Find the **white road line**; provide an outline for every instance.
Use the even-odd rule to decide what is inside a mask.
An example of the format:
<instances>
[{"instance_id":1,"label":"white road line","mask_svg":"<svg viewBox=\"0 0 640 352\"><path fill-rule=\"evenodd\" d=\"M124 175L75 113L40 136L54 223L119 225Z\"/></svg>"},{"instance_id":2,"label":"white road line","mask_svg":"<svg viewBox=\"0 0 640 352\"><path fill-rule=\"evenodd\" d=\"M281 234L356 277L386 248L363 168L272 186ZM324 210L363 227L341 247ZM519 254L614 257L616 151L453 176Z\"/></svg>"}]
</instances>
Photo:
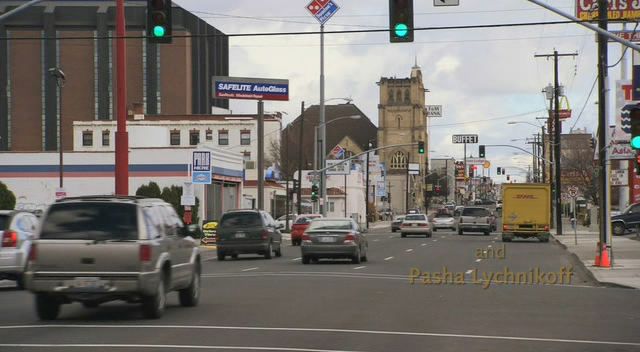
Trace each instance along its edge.
<instances>
[{"instance_id":1,"label":"white road line","mask_svg":"<svg viewBox=\"0 0 640 352\"><path fill-rule=\"evenodd\" d=\"M492 245L488 245L488 248L492 248Z\"/></svg>"},{"instance_id":2,"label":"white road line","mask_svg":"<svg viewBox=\"0 0 640 352\"><path fill-rule=\"evenodd\" d=\"M395 257L391 256L384 259L386 261L390 260L394 258Z\"/></svg>"},{"instance_id":3,"label":"white road line","mask_svg":"<svg viewBox=\"0 0 640 352\"><path fill-rule=\"evenodd\" d=\"M466 271L465 274L470 274L474 271L471 269L470 269Z\"/></svg>"},{"instance_id":4,"label":"white road line","mask_svg":"<svg viewBox=\"0 0 640 352\"><path fill-rule=\"evenodd\" d=\"M497 242L495 241L495 240L491 242L493 243Z\"/></svg>"},{"instance_id":5,"label":"white road line","mask_svg":"<svg viewBox=\"0 0 640 352\"><path fill-rule=\"evenodd\" d=\"M42 348L112 348L143 348L166 349L189 349L212 350L241 350L264 351L285 351L308 352L358 352L355 350L330 350L322 349L300 348L278 347L250 346L221 346L199 345L162 345L140 344L0 344L0 347L13 347Z\"/></svg>"},{"instance_id":6,"label":"white road line","mask_svg":"<svg viewBox=\"0 0 640 352\"><path fill-rule=\"evenodd\" d=\"M483 259L476 259L475 261L476 263L481 261Z\"/></svg>"},{"instance_id":7,"label":"white road line","mask_svg":"<svg viewBox=\"0 0 640 352\"><path fill-rule=\"evenodd\" d=\"M245 272L255 270L259 268L257 267L251 267L253 268L249 268L241 270L243 272Z\"/></svg>"},{"instance_id":8,"label":"white road line","mask_svg":"<svg viewBox=\"0 0 640 352\"><path fill-rule=\"evenodd\" d=\"M297 258L292 259L292 261L296 261L301 260L301 257L297 257Z\"/></svg>"},{"instance_id":9,"label":"white road line","mask_svg":"<svg viewBox=\"0 0 640 352\"><path fill-rule=\"evenodd\" d=\"M391 236L388 237L390 238L394 238L396 236L393 235Z\"/></svg>"},{"instance_id":10,"label":"white road line","mask_svg":"<svg viewBox=\"0 0 640 352\"><path fill-rule=\"evenodd\" d=\"M431 240L434 242L435 242L439 241L436 239Z\"/></svg>"},{"instance_id":11,"label":"white road line","mask_svg":"<svg viewBox=\"0 0 640 352\"><path fill-rule=\"evenodd\" d=\"M53 325L24 325L0 326L1 330L11 329L66 328L93 328L130 329L134 328L143 329L152 329L156 331L160 329L213 330L265 331L279 331L286 332L295 331L299 332L340 333L353 334L433 337L463 338L472 339L541 342L551 342L596 345L608 345L640 347L640 342L607 341L601 340L590 340L547 338L513 336L483 335L441 333L376 330L341 329L319 328L281 327L227 326L198 325L194 326L184 325L145 325L123 324L104 325L60 324ZM83 345L79 344L0 344L0 347L53 347L58 346L65 347L118 346L128 346L126 345L90 344ZM334 350L290 349L260 347L264 350L318 351L336 351ZM245 349L247 347L231 347L213 346L208 348ZM171 348L188 348L187 345L171 345ZM145 346L143 345L127 345L131 346Z\"/></svg>"},{"instance_id":12,"label":"white road line","mask_svg":"<svg viewBox=\"0 0 640 352\"><path fill-rule=\"evenodd\" d=\"M380 241L377 239L372 240L375 242L376 242Z\"/></svg>"},{"instance_id":13,"label":"white road line","mask_svg":"<svg viewBox=\"0 0 640 352\"><path fill-rule=\"evenodd\" d=\"M441 236L441 238L446 238L446 236Z\"/></svg>"},{"instance_id":14,"label":"white road line","mask_svg":"<svg viewBox=\"0 0 640 352\"><path fill-rule=\"evenodd\" d=\"M408 249L404 252L408 252L406 253L411 252L414 250L412 249Z\"/></svg>"},{"instance_id":15,"label":"white road line","mask_svg":"<svg viewBox=\"0 0 640 352\"><path fill-rule=\"evenodd\" d=\"M422 243L421 246L426 246L427 244L426 243Z\"/></svg>"},{"instance_id":16,"label":"white road line","mask_svg":"<svg viewBox=\"0 0 640 352\"><path fill-rule=\"evenodd\" d=\"M361 269L366 268L366 266L359 266L352 269L357 270Z\"/></svg>"}]
</instances>

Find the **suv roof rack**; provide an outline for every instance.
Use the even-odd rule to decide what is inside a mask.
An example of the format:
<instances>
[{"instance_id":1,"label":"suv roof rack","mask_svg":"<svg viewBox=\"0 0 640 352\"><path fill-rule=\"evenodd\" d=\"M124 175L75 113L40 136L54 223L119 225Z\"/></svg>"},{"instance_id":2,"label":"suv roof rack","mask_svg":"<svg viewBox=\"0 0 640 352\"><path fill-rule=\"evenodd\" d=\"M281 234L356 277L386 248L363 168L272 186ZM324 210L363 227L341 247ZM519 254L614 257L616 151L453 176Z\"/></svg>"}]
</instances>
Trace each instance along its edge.
<instances>
[{"instance_id":1,"label":"suv roof rack","mask_svg":"<svg viewBox=\"0 0 640 352\"><path fill-rule=\"evenodd\" d=\"M98 199L105 200L130 200L134 201L139 200L163 200L158 198L152 198L144 196L134 196L136 195L131 196L127 195L128 196L116 195L83 195L85 196L67 197L56 200L56 203L68 201L87 200L94 200Z\"/></svg>"}]
</instances>

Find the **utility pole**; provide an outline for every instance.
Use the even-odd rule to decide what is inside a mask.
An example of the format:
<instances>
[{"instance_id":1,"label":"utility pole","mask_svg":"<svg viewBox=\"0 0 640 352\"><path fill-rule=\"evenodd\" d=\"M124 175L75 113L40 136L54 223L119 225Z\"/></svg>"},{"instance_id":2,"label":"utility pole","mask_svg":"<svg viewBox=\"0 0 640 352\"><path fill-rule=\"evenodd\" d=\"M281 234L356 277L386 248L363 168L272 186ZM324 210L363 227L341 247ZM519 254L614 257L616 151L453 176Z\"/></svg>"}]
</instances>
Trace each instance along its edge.
<instances>
[{"instance_id":1,"label":"utility pole","mask_svg":"<svg viewBox=\"0 0 640 352\"><path fill-rule=\"evenodd\" d=\"M366 163L366 169L365 196L365 219L366 227L368 230L369 226L369 161L370 152L367 152ZM371 146L371 141L369 141L367 148L370 149L372 145ZM374 194L374 201L375 199L375 192Z\"/></svg>"},{"instance_id":2,"label":"utility pole","mask_svg":"<svg viewBox=\"0 0 640 352\"><path fill-rule=\"evenodd\" d=\"M124 0L116 0L116 38L115 42L116 48L116 77L117 125L115 137L115 191L116 195L128 196L129 192L129 172L128 168L129 160L127 124L126 118L127 114L126 108L127 102L126 62L125 27L125 9Z\"/></svg>"},{"instance_id":3,"label":"utility pole","mask_svg":"<svg viewBox=\"0 0 640 352\"><path fill-rule=\"evenodd\" d=\"M264 102L260 99L257 104L258 114L257 128L258 138L257 136L258 143L257 147L258 155L257 162L258 160L257 181L257 206L259 210L264 210Z\"/></svg>"},{"instance_id":4,"label":"utility pole","mask_svg":"<svg viewBox=\"0 0 640 352\"><path fill-rule=\"evenodd\" d=\"M406 175L406 185L405 204L405 214L407 214L408 213L409 205L410 186L409 181L409 169L410 157L410 153L407 153Z\"/></svg>"},{"instance_id":5,"label":"utility pole","mask_svg":"<svg viewBox=\"0 0 640 352\"><path fill-rule=\"evenodd\" d=\"M600 241L601 245L598 249L601 259L603 255L603 249L606 251L609 246L608 241L608 236L610 232L609 217L609 209L610 205L609 198L609 165L607 161L607 152L608 143L607 98L608 55L607 39L604 35L600 34L598 36L598 137L598 144L599 148L598 159L600 166L599 182L600 194L599 198L600 212ZM598 0L599 15L598 16L598 24L599 28L606 31L608 26L607 0Z\"/></svg>"},{"instance_id":6,"label":"utility pole","mask_svg":"<svg viewBox=\"0 0 640 352\"><path fill-rule=\"evenodd\" d=\"M302 214L302 186L301 182L302 180L303 158L303 150L302 146L303 142L304 120L304 100L301 104L301 115L300 128L298 150L298 179L297 202L297 213L298 215Z\"/></svg>"},{"instance_id":7,"label":"utility pole","mask_svg":"<svg viewBox=\"0 0 640 352\"><path fill-rule=\"evenodd\" d=\"M555 207L556 231L557 235L562 235L562 224L561 183L561 167L560 163L561 155L561 126L559 110L560 110L559 103L560 96L559 73L558 63L559 57L574 57L578 55L577 53L566 53L560 54L555 49L553 54L549 54L535 55L535 57L544 57L546 58L553 57L554 61L554 75L553 98L554 105L553 114L553 122L554 146L553 150L554 158L553 157L554 165L554 198ZM605 13L606 11L606 0L605 1Z\"/></svg>"}]
</instances>

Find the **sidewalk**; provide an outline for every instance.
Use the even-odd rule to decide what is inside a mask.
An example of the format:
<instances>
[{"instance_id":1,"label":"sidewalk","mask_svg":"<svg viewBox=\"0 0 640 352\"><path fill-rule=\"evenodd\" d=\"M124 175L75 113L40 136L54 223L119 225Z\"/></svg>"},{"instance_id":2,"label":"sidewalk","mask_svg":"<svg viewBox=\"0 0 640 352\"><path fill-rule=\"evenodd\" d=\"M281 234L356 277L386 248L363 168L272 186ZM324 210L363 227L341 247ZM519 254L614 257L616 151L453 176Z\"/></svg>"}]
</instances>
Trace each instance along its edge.
<instances>
[{"instance_id":1,"label":"sidewalk","mask_svg":"<svg viewBox=\"0 0 640 352\"><path fill-rule=\"evenodd\" d=\"M370 230L377 229L381 229L385 228L390 229L391 223L391 221L378 221L369 224L369 228Z\"/></svg>"},{"instance_id":2,"label":"sidewalk","mask_svg":"<svg viewBox=\"0 0 640 352\"><path fill-rule=\"evenodd\" d=\"M579 225L577 231L577 246L574 231L569 224L563 224L563 236L557 236L553 229L551 232L554 238L571 253L575 254L598 282L605 284L609 284L640 289L640 242L629 238L636 235L617 236L613 236L612 243L611 259L613 264L611 268L594 267L597 243L599 240L599 234Z\"/></svg>"}]
</instances>

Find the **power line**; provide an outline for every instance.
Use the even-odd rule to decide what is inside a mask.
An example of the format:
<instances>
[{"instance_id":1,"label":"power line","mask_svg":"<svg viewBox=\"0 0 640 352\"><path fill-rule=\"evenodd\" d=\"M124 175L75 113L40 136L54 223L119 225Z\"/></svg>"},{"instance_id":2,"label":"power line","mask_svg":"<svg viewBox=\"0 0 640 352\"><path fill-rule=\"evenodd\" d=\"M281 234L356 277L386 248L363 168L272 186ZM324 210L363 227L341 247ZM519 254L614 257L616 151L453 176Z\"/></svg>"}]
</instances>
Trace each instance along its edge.
<instances>
[{"instance_id":1,"label":"power line","mask_svg":"<svg viewBox=\"0 0 640 352\"><path fill-rule=\"evenodd\" d=\"M506 119L511 119L511 118L524 116L532 114L536 114L547 110L545 109L542 109L538 110L511 115L499 117L469 121L455 123L430 125L430 127L442 127L471 124L474 123L487 122Z\"/></svg>"},{"instance_id":2,"label":"power line","mask_svg":"<svg viewBox=\"0 0 640 352\"><path fill-rule=\"evenodd\" d=\"M576 119L576 120L571 128L571 130L574 128L580 119L590 99L595 87L598 80L598 76L596 76L596 77L589 93L577 118Z\"/></svg>"}]
</instances>

